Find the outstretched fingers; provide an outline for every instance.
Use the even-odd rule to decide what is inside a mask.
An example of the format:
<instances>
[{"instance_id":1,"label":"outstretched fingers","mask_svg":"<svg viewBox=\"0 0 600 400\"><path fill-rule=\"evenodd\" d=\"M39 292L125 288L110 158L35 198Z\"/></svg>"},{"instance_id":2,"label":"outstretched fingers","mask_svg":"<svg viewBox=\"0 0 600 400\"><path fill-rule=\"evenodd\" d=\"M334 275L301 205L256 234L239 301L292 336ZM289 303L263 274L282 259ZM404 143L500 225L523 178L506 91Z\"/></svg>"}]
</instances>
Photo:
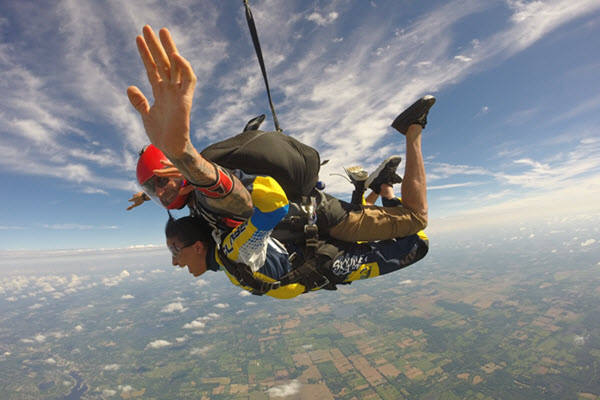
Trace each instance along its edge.
<instances>
[{"instance_id":1,"label":"outstretched fingers","mask_svg":"<svg viewBox=\"0 0 600 400\"><path fill-rule=\"evenodd\" d=\"M150 52L147 44L145 40L142 36L136 36L136 42L137 48L143 63L146 70L148 79L152 87L154 87L160 83L160 75L158 74L157 67L152 56Z\"/></svg>"},{"instance_id":2,"label":"outstretched fingers","mask_svg":"<svg viewBox=\"0 0 600 400\"><path fill-rule=\"evenodd\" d=\"M166 52L155 33L149 25L145 25L143 28L143 33L144 39L152 59L155 65L155 69L162 80L166 81L170 79L170 62Z\"/></svg>"},{"instance_id":3,"label":"outstretched fingers","mask_svg":"<svg viewBox=\"0 0 600 400\"><path fill-rule=\"evenodd\" d=\"M190 63L185 58L178 54L174 52L173 58L181 75L181 86L184 91L190 90L193 92L197 79L195 75L192 67Z\"/></svg>"},{"instance_id":4,"label":"outstretched fingers","mask_svg":"<svg viewBox=\"0 0 600 400\"><path fill-rule=\"evenodd\" d=\"M181 72L176 63L174 59L174 54L179 54L173 39L170 33L167 28L162 28L159 33L160 40L165 51L168 56L170 67L170 79L172 83L179 83L181 80Z\"/></svg>"}]
</instances>

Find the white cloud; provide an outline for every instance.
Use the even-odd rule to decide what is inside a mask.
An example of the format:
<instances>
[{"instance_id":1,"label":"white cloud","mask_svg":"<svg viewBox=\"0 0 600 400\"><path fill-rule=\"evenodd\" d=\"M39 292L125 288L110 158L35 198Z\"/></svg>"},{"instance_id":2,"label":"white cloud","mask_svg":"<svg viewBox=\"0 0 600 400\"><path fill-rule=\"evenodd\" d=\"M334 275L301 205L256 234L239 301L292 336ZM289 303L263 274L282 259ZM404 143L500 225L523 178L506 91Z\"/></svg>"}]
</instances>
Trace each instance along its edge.
<instances>
[{"instance_id":1,"label":"white cloud","mask_svg":"<svg viewBox=\"0 0 600 400\"><path fill-rule=\"evenodd\" d=\"M588 239L580 244L582 248L583 247L586 247L591 245L597 242L596 241L595 239Z\"/></svg>"},{"instance_id":2,"label":"white cloud","mask_svg":"<svg viewBox=\"0 0 600 400\"><path fill-rule=\"evenodd\" d=\"M55 365L57 363L55 359L53 358L49 358L44 361L47 364L51 365Z\"/></svg>"},{"instance_id":3,"label":"white cloud","mask_svg":"<svg viewBox=\"0 0 600 400\"><path fill-rule=\"evenodd\" d=\"M45 342L47 337L45 335L41 334L36 334L38 335L34 336L34 340L38 342L39 343L43 343Z\"/></svg>"},{"instance_id":4,"label":"white cloud","mask_svg":"<svg viewBox=\"0 0 600 400\"><path fill-rule=\"evenodd\" d=\"M83 326L82 325L79 325L75 326L74 330L77 332L81 332L83 330Z\"/></svg>"},{"instance_id":5,"label":"white cloud","mask_svg":"<svg viewBox=\"0 0 600 400\"><path fill-rule=\"evenodd\" d=\"M136 298L134 296L130 294L125 294L127 295L123 295L122 294L121 299L127 300Z\"/></svg>"},{"instance_id":6,"label":"white cloud","mask_svg":"<svg viewBox=\"0 0 600 400\"><path fill-rule=\"evenodd\" d=\"M157 340L150 342L147 346L147 348L158 349L170 346L172 345L172 343L168 341L164 340Z\"/></svg>"},{"instance_id":7,"label":"white cloud","mask_svg":"<svg viewBox=\"0 0 600 400\"><path fill-rule=\"evenodd\" d=\"M472 58L461 55L458 55L453 58L461 62L468 63L472 61Z\"/></svg>"},{"instance_id":8,"label":"white cloud","mask_svg":"<svg viewBox=\"0 0 600 400\"><path fill-rule=\"evenodd\" d=\"M574 344L578 346L580 346L584 345L587 341L588 337L584 336L575 335L574 338Z\"/></svg>"},{"instance_id":9,"label":"white cloud","mask_svg":"<svg viewBox=\"0 0 600 400\"><path fill-rule=\"evenodd\" d=\"M338 17L338 13L336 12L331 12L325 15L322 14L318 12L314 12L312 13L306 17L306 19L320 26L323 26L328 25L334 22Z\"/></svg>"},{"instance_id":10,"label":"white cloud","mask_svg":"<svg viewBox=\"0 0 600 400\"><path fill-rule=\"evenodd\" d=\"M110 225L112 226L102 225L90 225L74 223L64 223L60 224L43 224L42 227L53 230L97 230L95 229L102 230L107 230L118 229L118 226Z\"/></svg>"},{"instance_id":11,"label":"white cloud","mask_svg":"<svg viewBox=\"0 0 600 400\"><path fill-rule=\"evenodd\" d=\"M104 396L111 397L115 396L117 393L117 391L116 390L108 389L103 389L102 391L102 395Z\"/></svg>"},{"instance_id":12,"label":"white cloud","mask_svg":"<svg viewBox=\"0 0 600 400\"><path fill-rule=\"evenodd\" d=\"M214 320L220 318L220 315L215 313L210 313L205 316L197 318L193 321L189 323L187 323L182 327L185 329L191 329L198 330L203 329L206 327L206 323L211 320Z\"/></svg>"},{"instance_id":13,"label":"white cloud","mask_svg":"<svg viewBox=\"0 0 600 400\"><path fill-rule=\"evenodd\" d=\"M524 221L537 222L552 218L566 218L581 215L591 218L598 215L597 204L600 204L600 182L595 178L574 180L570 184L551 190L538 192L525 195L518 193L483 205L479 204L457 208L450 214L443 216L431 216L427 233L434 234L472 230L495 229L502 226L513 226ZM469 199L472 203L477 199ZM572 211L577 209L577 215ZM569 203L569 207L563 206Z\"/></svg>"},{"instance_id":14,"label":"white cloud","mask_svg":"<svg viewBox=\"0 0 600 400\"><path fill-rule=\"evenodd\" d=\"M121 281L130 276L129 272L125 270L123 270L120 274L112 277L107 278L103 278L102 281L106 286L114 286L118 285Z\"/></svg>"},{"instance_id":15,"label":"white cloud","mask_svg":"<svg viewBox=\"0 0 600 400\"><path fill-rule=\"evenodd\" d=\"M79 286L83 283L83 279L80 277L74 274L71 275L71 280L67 285L67 287L71 288L75 288Z\"/></svg>"},{"instance_id":16,"label":"white cloud","mask_svg":"<svg viewBox=\"0 0 600 400\"><path fill-rule=\"evenodd\" d=\"M110 365L105 365L103 368L103 370L108 371L117 371L119 370L121 366L118 364L108 364Z\"/></svg>"},{"instance_id":17,"label":"white cloud","mask_svg":"<svg viewBox=\"0 0 600 400\"><path fill-rule=\"evenodd\" d=\"M270 388L265 392L271 397L285 397L292 396L300 392L301 384L298 380L293 380L286 384Z\"/></svg>"},{"instance_id":18,"label":"white cloud","mask_svg":"<svg viewBox=\"0 0 600 400\"><path fill-rule=\"evenodd\" d=\"M135 390L134 389L131 385L118 385L117 388L121 391L125 393L127 393Z\"/></svg>"},{"instance_id":19,"label":"white cloud","mask_svg":"<svg viewBox=\"0 0 600 400\"><path fill-rule=\"evenodd\" d=\"M194 286L203 287L209 285L209 282L203 279L197 279L193 281L192 280Z\"/></svg>"},{"instance_id":20,"label":"white cloud","mask_svg":"<svg viewBox=\"0 0 600 400\"><path fill-rule=\"evenodd\" d=\"M208 346L204 346L201 348L192 348L191 352L190 350L190 355L196 355L205 356L210 350L214 346L210 346L206 345Z\"/></svg>"},{"instance_id":21,"label":"white cloud","mask_svg":"<svg viewBox=\"0 0 600 400\"><path fill-rule=\"evenodd\" d=\"M216 306L214 307L222 309L227 308L230 306L226 303L218 303L214 305Z\"/></svg>"},{"instance_id":22,"label":"white cloud","mask_svg":"<svg viewBox=\"0 0 600 400\"><path fill-rule=\"evenodd\" d=\"M252 293L246 290L243 290L239 292L239 294L241 297L245 297L252 296Z\"/></svg>"},{"instance_id":23,"label":"white cloud","mask_svg":"<svg viewBox=\"0 0 600 400\"><path fill-rule=\"evenodd\" d=\"M441 185L436 185L428 186L427 190L439 190L450 189L466 187L471 187L476 186L484 184L480 182L464 182L462 183L449 184Z\"/></svg>"},{"instance_id":24,"label":"white cloud","mask_svg":"<svg viewBox=\"0 0 600 400\"><path fill-rule=\"evenodd\" d=\"M189 323L186 323L183 327L183 329L191 329L196 330L203 329L206 327L206 323L196 320L193 321Z\"/></svg>"},{"instance_id":25,"label":"white cloud","mask_svg":"<svg viewBox=\"0 0 600 400\"><path fill-rule=\"evenodd\" d=\"M24 289L28 287L30 282L29 279L24 276L13 276L15 277L10 277L2 279L2 285L6 291L10 291L19 292L23 291Z\"/></svg>"},{"instance_id":26,"label":"white cloud","mask_svg":"<svg viewBox=\"0 0 600 400\"><path fill-rule=\"evenodd\" d=\"M178 302L173 303L169 304L162 309L161 312L166 313L181 312L185 312L188 308L183 307L182 303Z\"/></svg>"}]
</instances>

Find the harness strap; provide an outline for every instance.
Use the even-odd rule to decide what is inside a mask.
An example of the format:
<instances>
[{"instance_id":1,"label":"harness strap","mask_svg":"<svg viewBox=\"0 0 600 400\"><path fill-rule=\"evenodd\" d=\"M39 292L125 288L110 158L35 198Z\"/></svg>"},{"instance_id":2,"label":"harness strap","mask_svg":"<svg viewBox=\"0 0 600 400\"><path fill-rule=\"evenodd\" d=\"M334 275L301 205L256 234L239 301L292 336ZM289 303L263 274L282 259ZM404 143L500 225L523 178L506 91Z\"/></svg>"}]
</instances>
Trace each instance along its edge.
<instances>
[{"instance_id":1,"label":"harness strap","mask_svg":"<svg viewBox=\"0 0 600 400\"><path fill-rule=\"evenodd\" d=\"M241 285L251 288L251 293L257 295L262 295L281 286L281 282L278 281L274 282L268 282L256 277L249 266L245 264L236 262L228 258L221 247L219 247L218 252L219 252L219 256L223 265L230 275L236 278Z\"/></svg>"},{"instance_id":2,"label":"harness strap","mask_svg":"<svg viewBox=\"0 0 600 400\"><path fill-rule=\"evenodd\" d=\"M268 83L267 74L262 54L261 46L260 45L258 35L252 14L249 5L248 0L243 0L245 8L245 12L247 21L254 46L255 50L261 69L263 77L265 82L267 93L270 106L273 116L274 124L277 131L281 132L282 130L279 125L276 115L270 92L269 84Z\"/></svg>"},{"instance_id":3,"label":"harness strap","mask_svg":"<svg viewBox=\"0 0 600 400\"><path fill-rule=\"evenodd\" d=\"M330 244L321 244L318 249L316 255L310 259L304 259L298 256L292 263L292 270L278 281L272 282L268 282L256 277L249 266L245 264L236 262L228 258L221 247L218 248L219 256L222 264L230 275L232 275L243 286L251 288L251 293L257 295L263 295L271 290L275 290L282 286L298 283L305 287L305 293L315 289L319 289L336 290L336 285L342 283L337 280L340 279L331 272L331 265L333 261L340 253L340 249Z\"/></svg>"}]
</instances>

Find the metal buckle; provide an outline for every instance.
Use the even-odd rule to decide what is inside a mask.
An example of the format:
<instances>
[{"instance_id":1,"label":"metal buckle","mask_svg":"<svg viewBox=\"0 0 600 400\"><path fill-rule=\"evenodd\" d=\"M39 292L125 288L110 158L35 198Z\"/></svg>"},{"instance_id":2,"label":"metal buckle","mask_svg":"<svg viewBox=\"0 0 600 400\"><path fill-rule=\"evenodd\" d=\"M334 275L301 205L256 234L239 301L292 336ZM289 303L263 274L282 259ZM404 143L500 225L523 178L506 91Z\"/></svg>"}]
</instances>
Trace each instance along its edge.
<instances>
[{"instance_id":1,"label":"metal buckle","mask_svg":"<svg viewBox=\"0 0 600 400\"><path fill-rule=\"evenodd\" d=\"M319 289L324 288L322 287L329 285L327 284L331 283L328 279L327 277L323 276L323 277L325 281L326 282L320 285L314 287L316 288L312 289L312 290Z\"/></svg>"}]
</instances>

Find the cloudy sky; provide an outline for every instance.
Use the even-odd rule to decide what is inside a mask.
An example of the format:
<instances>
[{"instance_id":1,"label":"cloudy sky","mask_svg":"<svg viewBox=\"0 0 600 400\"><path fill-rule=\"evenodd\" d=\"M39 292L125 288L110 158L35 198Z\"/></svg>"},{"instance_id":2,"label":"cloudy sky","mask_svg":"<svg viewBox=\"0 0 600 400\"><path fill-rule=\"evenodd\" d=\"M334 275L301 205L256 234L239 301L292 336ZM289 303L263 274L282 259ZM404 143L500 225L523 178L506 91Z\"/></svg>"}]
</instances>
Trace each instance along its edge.
<instances>
[{"instance_id":1,"label":"cloudy sky","mask_svg":"<svg viewBox=\"0 0 600 400\"><path fill-rule=\"evenodd\" d=\"M403 1L393 0L349 1L253 0L252 4L281 126L288 133L319 149L323 159L331 160L320 173L330 192L348 198L351 186L335 174L345 166L360 164L371 170L386 156L405 153L402 137L388 126L395 116L423 94L433 94L439 99L430 115L423 142L429 186L430 234L556 217L568 218L597 213L600 200L600 50L600 3L596 0L509 0ZM161 244L166 213L150 202L128 213L128 197L138 190L135 180L136 152L147 142L139 117L128 102L125 89L134 84L150 95L145 75L134 41L144 24L170 28L181 54L190 60L198 77L192 121L193 139L198 148L241 131L247 119L269 111L263 83L245 22L242 1L177 0L166 2L133 0L125 1L60 0L46 4L31 0L7 0L0 3L0 173L4 184L0 196L0 249L114 248ZM269 118L265 129L274 128Z\"/></svg>"}]
</instances>

